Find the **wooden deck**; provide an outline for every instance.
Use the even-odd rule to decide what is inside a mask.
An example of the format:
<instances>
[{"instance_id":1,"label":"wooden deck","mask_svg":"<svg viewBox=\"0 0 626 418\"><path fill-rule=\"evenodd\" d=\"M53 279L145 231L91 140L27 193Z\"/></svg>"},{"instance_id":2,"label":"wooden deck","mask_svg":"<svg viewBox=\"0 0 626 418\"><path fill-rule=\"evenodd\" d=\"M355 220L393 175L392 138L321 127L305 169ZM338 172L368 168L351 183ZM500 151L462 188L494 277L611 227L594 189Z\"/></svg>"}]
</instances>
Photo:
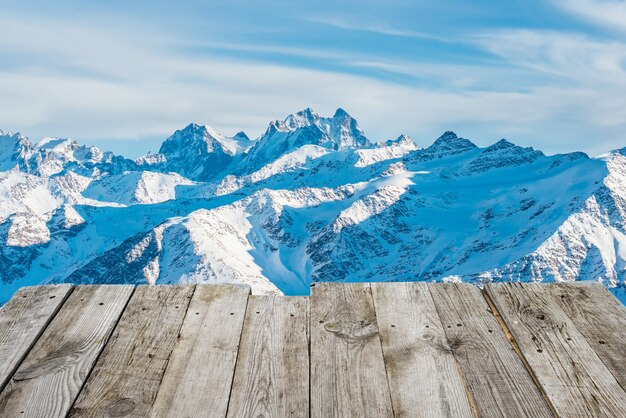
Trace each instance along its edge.
<instances>
[{"instance_id":1,"label":"wooden deck","mask_svg":"<svg viewBox=\"0 0 626 418\"><path fill-rule=\"evenodd\" d=\"M500 284L487 286L484 292L472 286L460 284L391 283L385 284L315 284L309 297L250 296L248 288L231 285L163 286L76 286L64 285L23 288L0 311L0 417L142 417L442 417L552 417L626 417L626 308L599 284L544 285L530 284Z\"/></svg>"}]
</instances>

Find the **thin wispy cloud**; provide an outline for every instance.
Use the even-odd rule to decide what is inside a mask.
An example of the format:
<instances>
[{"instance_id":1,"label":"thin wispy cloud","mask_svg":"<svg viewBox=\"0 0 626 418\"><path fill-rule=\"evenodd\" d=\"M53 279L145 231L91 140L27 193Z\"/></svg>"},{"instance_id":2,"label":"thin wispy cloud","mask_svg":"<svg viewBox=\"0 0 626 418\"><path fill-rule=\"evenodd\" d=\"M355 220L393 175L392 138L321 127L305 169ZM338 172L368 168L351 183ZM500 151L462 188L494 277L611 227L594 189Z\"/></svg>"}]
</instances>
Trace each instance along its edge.
<instances>
[{"instance_id":1,"label":"thin wispy cloud","mask_svg":"<svg viewBox=\"0 0 626 418\"><path fill-rule=\"evenodd\" d=\"M444 42L451 42L451 40L436 35L382 24L378 22L365 22L357 23L335 16L327 16L308 17L303 20L319 24L336 28L355 31L370 32L378 34L390 36L411 38Z\"/></svg>"},{"instance_id":2,"label":"thin wispy cloud","mask_svg":"<svg viewBox=\"0 0 626 418\"><path fill-rule=\"evenodd\" d=\"M609 28L616 29L626 34L626 2L622 0L554 0L559 7L581 19L587 21L605 28Z\"/></svg>"},{"instance_id":3,"label":"thin wispy cloud","mask_svg":"<svg viewBox=\"0 0 626 418\"><path fill-rule=\"evenodd\" d=\"M473 36L472 40L482 47L504 59L514 65L564 77L564 81L576 80L580 82L608 83L612 86L618 85L623 86L626 82L626 69L623 65L626 59L626 43L616 41L596 40L592 39L587 36L575 33L531 30L505 30Z\"/></svg>"},{"instance_id":4,"label":"thin wispy cloud","mask_svg":"<svg viewBox=\"0 0 626 418\"><path fill-rule=\"evenodd\" d=\"M231 51L253 53L264 53L285 55L289 56L322 59L345 59L347 55L343 52L335 51L324 49L287 47L278 45L257 44L249 43L220 42L208 41L190 41L186 40L181 43L181 47L188 48L193 48L204 49L210 51Z\"/></svg>"}]
</instances>

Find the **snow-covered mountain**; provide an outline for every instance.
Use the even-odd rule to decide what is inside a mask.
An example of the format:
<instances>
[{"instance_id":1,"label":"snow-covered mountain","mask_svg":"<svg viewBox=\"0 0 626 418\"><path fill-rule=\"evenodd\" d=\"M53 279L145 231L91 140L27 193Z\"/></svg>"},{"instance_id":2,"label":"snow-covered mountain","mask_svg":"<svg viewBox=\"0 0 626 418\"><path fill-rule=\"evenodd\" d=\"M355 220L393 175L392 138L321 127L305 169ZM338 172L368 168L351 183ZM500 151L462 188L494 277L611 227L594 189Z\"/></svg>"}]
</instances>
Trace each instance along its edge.
<instances>
[{"instance_id":1,"label":"snow-covered mountain","mask_svg":"<svg viewBox=\"0 0 626 418\"><path fill-rule=\"evenodd\" d=\"M224 172L236 161L237 157L245 153L254 143L241 131L233 137L227 137L220 134L209 126L203 126L191 124L181 130L177 131L163 142L158 154L142 157L137 161L142 168L163 171L175 172L194 180L204 181L209 180Z\"/></svg>"},{"instance_id":2,"label":"snow-covered mountain","mask_svg":"<svg viewBox=\"0 0 626 418\"><path fill-rule=\"evenodd\" d=\"M278 120L271 122L264 135L259 138L247 154L245 160L234 172L243 173L257 170L285 154L298 149L306 145L314 145L334 151L371 147L371 143L366 137L356 121L342 109L338 109L332 118L321 117L311 109L308 108L300 112L290 115L283 121Z\"/></svg>"},{"instance_id":3,"label":"snow-covered mountain","mask_svg":"<svg viewBox=\"0 0 626 418\"><path fill-rule=\"evenodd\" d=\"M581 152L548 156L532 148L522 148L503 139L483 149L449 131L427 146L419 146L406 136L374 143L367 138L354 119L341 109L327 119L308 109L271 123L262 137L251 141L243 132L228 138L209 127L191 124L166 139L158 152L134 161L64 139L46 138L35 145L21 134L0 134L0 303L21 286L46 282L105 283L167 283L234 282L251 284L254 293L275 292L306 294L312 281L415 280L469 281L480 284L495 280L549 281L600 280L623 297L626 278L626 148L593 159Z\"/></svg>"}]
</instances>

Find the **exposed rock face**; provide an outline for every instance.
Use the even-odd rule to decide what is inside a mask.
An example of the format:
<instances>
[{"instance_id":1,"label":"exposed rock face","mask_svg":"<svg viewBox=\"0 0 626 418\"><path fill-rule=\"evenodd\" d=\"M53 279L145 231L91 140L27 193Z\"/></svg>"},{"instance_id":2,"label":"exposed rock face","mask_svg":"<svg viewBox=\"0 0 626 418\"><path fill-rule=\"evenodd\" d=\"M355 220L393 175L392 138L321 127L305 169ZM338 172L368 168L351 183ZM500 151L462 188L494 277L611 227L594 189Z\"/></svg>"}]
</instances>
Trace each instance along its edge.
<instances>
[{"instance_id":1,"label":"exposed rock face","mask_svg":"<svg viewBox=\"0 0 626 418\"><path fill-rule=\"evenodd\" d=\"M310 108L289 116L283 121L278 120L271 122L267 130L250 151L243 164L239 167L238 172L250 172L259 169L279 157L305 145L316 145L333 151L371 147L372 145L366 137L356 121L342 109L338 109L332 118L322 118Z\"/></svg>"},{"instance_id":2,"label":"exposed rock face","mask_svg":"<svg viewBox=\"0 0 626 418\"><path fill-rule=\"evenodd\" d=\"M178 131L164 142L161 147L159 153L162 157L163 162L159 164L159 169L178 173L193 180L205 181L213 178L227 169L238 155L250 148L251 143L245 134L229 138L218 133L210 127L191 124L182 130Z\"/></svg>"}]
</instances>

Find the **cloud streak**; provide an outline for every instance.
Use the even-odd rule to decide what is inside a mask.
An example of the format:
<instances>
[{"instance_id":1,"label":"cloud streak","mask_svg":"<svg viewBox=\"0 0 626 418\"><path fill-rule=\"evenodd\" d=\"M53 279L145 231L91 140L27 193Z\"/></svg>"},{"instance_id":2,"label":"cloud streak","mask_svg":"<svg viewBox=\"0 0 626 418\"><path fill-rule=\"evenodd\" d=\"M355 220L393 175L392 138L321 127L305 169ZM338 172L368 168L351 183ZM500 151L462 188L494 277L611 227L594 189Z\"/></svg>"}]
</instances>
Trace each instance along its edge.
<instances>
[{"instance_id":1,"label":"cloud streak","mask_svg":"<svg viewBox=\"0 0 626 418\"><path fill-rule=\"evenodd\" d=\"M565 78L565 80L583 83L606 84L623 87L626 82L626 70L623 65L626 60L626 43L614 41L598 41L581 34L548 31L514 30L505 30L477 35L472 38L478 45L518 67L524 67L532 70Z\"/></svg>"},{"instance_id":2,"label":"cloud streak","mask_svg":"<svg viewBox=\"0 0 626 418\"><path fill-rule=\"evenodd\" d=\"M356 23L353 21L336 16L318 16L305 18L304 20L322 25L346 30L368 32L389 36L410 38L426 40L430 40L444 42L453 42L445 37L438 36L431 33L420 32L408 29L404 29L383 24L379 22L375 23L367 22Z\"/></svg>"},{"instance_id":3,"label":"cloud streak","mask_svg":"<svg viewBox=\"0 0 626 418\"><path fill-rule=\"evenodd\" d=\"M603 28L609 27L620 31L626 34L626 2L622 1L608 0L555 0L556 5L584 21L590 22Z\"/></svg>"}]
</instances>

